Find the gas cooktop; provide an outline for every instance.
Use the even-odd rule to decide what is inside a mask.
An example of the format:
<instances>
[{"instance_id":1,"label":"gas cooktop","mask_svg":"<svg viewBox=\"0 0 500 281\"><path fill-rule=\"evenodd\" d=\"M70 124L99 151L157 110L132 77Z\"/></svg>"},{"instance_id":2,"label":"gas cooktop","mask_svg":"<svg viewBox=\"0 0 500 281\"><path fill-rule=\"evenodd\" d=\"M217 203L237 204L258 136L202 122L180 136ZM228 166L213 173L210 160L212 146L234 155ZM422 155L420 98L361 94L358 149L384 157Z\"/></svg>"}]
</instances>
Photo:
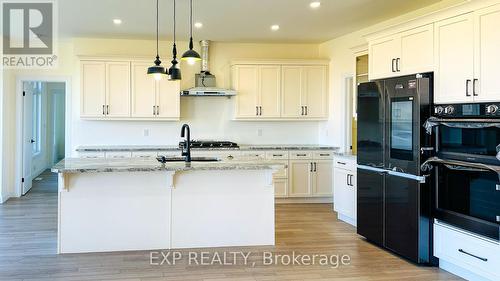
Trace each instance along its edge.
<instances>
[{"instance_id":1,"label":"gas cooktop","mask_svg":"<svg viewBox=\"0 0 500 281\"><path fill-rule=\"evenodd\" d=\"M192 141L191 142L191 148L228 148L237 149L239 148L238 144L233 142L227 141L222 141L202 140L194 140ZM179 142L179 147L183 147L184 143L185 142Z\"/></svg>"}]
</instances>

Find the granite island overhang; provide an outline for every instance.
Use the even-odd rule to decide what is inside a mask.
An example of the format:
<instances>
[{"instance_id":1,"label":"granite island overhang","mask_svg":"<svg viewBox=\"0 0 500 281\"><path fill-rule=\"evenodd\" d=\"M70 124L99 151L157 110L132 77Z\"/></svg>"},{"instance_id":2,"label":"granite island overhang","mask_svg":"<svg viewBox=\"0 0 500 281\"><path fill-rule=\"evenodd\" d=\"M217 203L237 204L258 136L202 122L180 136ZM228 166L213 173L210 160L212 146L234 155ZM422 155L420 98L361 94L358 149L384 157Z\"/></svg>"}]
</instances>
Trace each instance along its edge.
<instances>
[{"instance_id":1,"label":"granite island overhang","mask_svg":"<svg viewBox=\"0 0 500 281\"><path fill-rule=\"evenodd\" d=\"M51 171L58 174L58 253L74 253L141 250L275 245L274 210L274 189L272 175L284 164L262 160L219 162L193 162L188 165L183 162L177 162L162 164L150 159L69 159L61 160Z\"/></svg>"}]
</instances>

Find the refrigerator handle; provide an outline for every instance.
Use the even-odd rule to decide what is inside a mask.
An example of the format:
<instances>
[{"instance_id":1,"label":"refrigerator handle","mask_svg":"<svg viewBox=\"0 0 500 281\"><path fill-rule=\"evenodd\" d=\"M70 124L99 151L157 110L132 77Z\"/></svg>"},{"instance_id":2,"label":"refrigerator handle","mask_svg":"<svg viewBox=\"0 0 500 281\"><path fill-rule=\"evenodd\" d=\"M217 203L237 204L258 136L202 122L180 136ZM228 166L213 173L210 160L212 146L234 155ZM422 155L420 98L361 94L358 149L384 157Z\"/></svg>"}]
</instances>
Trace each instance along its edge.
<instances>
[{"instance_id":1,"label":"refrigerator handle","mask_svg":"<svg viewBox=\"0 0 500 281\"><path fill-rule=\"evenodd\" d=\"M363 170L367 171L376 172L380 174L385 174L389 173L389 171L381 168L371 167L373 166L362 165L358 165L357 168Z\"/></svg>"}]
</instances>

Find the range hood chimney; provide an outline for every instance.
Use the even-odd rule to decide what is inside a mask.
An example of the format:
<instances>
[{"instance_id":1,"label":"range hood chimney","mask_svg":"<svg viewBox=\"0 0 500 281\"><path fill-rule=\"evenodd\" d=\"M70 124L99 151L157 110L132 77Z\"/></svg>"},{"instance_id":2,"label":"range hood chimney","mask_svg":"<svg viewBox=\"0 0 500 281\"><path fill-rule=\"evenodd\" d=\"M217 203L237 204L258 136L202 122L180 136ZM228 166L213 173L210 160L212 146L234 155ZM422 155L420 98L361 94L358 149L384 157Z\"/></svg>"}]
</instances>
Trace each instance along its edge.
<instances>
[{"instance_id":1,"label":"range hood chimney","mask_svg":"<svg viewBox=\"0 0 500 281\"><path fill-rule=\"evenodd\" d=\"M201 73L209 74L210 76L209 67L209 47L210 41L208 40L202 40L201 42L200 40L201 52Z\"/></svg>"},{"instance_id":2,"label":"range hood chimney","mask_svg":"<svg viewBox=\"0 0 500 281\"><path fill-rule=\"evenodd\" d=\"M195 75L195 87L193 88L182 91L182 95L195 96L226 96L230 97L236 94L235 90L216 88L216 80L215 76L210 73L209 66L209 52L210 40L200 40L201 54L201 72Z\"/></svg>"}]
</instances>

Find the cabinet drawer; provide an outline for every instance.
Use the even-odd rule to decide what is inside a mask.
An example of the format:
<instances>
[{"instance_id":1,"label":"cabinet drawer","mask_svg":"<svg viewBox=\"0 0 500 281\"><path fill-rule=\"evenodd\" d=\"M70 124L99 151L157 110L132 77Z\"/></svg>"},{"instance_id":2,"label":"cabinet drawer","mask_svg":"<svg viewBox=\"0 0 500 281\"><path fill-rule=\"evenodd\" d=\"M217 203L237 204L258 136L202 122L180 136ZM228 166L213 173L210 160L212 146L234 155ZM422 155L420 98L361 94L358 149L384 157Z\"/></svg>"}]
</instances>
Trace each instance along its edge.
<instances>
[{"instance_id":1,"label":"cabinet drawer","mask_svg":"<svg viewBox=\"0 0 500 281\"><path fill-rule=\"evenodd\" d=\"M135 158L149 158L153 159L157 157L158 153L154 151L141 151L139 152L132 152L132 157Z\"/></svg>"},{"instance_id":2,"label":"cabinet drawer","mask_svg":"<svg viewBox=\"0 0 500 281\"><path fill-rule=\"evenodd\" d=\"M261 159L265 159L266 157L266 152L252 151L242 151L241 154L242 158L250 158Z\"/></svg>"},{"instance_id":3,"label":"cabinet drawer","mask_svg":"<svg viewBox=\"0 0 500 281\"><path fill-rule=\"evenodd\" d=\"M302 159L308 160L306 159L312 159L312 152L298 151L293 151L295 152L290 152L290 159L295 159L293 160Z\"/></svg>"},{"instance_id":4,"label":"cabinet drawer","mask_svg":"<svg viewBox=\"0 0 500 281\"><path fill-rule=\"evenodd\" d=\"M101 158L105 158L105 153L103 152L79 152L78 155L81 158L96 159Z\"/></svg>"},{"instance_id":5,"label":"cabinet drawer","mask_svg":"<svg viewBox=\"0 0 500 281\"><path fill-rule=\"evenodd\" d=\"M233 160L233 159L238 157L241 154L237 151L227 151L214 150L210 151L191 151L191 155L193 156L202 157L215 157L220 159L223 161ZM178 155L180 155L180 150Z\"/></svg>"},{"instance_id":6,"label":"cabinet drawer","mask_svg":"<svg viewBox=\"0 0 500 281\"><path fill-rule=\"evenodd\" d=\"M356 169L357 163L356 165L356 160L354 159L343 157L336 156L335 158L334 156L334 167L336 168L345 169L351 171L355 171Z\"/></svg>"},{"instance_id":7,"label":"cabinet drawer","mask_svg":"<svg viewBox=\"0 0 500 281\"><path fill-rule=\"evenodd\" d=\"M334 159L334 153L331 151L315 151L317 152L313 152L313 158L316 160L330 160Z\"/></svg>"},{"instance_id":8,"label":"cabinet drawer","mask_svg":"<svg viewBox=\"0 0 500 281\"><path fill-rule=\"evenodd\" d=\"M117 151L110 151L105 153L106 158L111 159L116 159L131 158L132 155L131 152Z\"/></svg>"},{"instance_id":9,"label":"cabinet drawer","mask_svg":"<svg viewBox=\"0 0 500 281\"><path fill-rule=\"evenodd\" d=\"M269 151L267 152L266 153L266 158L272 160L277 159L275 160L281 159L279 160L285 159L285 160L289 158L289 156L288 151Z\"/></svg>"},{"instance_id":10,"label":"cabinet drawer","mask_svg":"<svg viewBox=\"0 0 500 281\"><path fill-rule=\"evenodd\" d=\"M498 265L500 265L500 244L472 235L454 228L435 223L434 226L434 252L435 256L450 263L469 271L492 280L500 280L500 269Z\"/></svg>"}]
</instances>

